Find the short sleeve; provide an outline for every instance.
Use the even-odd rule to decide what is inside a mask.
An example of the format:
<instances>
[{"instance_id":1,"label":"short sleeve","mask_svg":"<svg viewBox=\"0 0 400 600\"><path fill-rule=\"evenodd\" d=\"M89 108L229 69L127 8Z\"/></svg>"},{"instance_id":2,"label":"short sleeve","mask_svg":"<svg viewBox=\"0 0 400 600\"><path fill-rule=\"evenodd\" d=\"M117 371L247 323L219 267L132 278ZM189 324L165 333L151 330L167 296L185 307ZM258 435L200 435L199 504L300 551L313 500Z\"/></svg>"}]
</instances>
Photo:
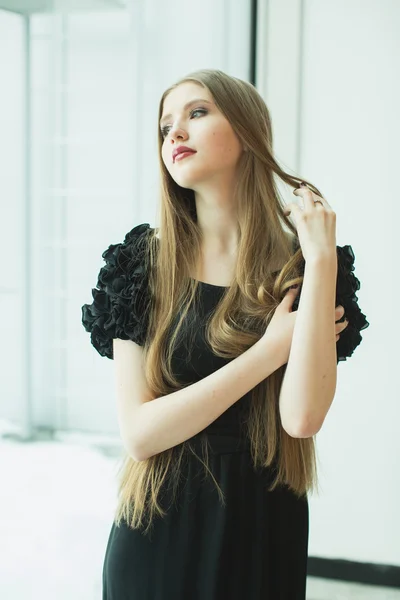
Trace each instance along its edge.
<instances>
[{"instance_id":1,"label":"short sleeve","mask_svg":"<svg viewBox=\"0 0 400 600\"><path fill-rule=\"evenodd\" d=\"M336 297L335 306L341 305L344 309L344 316L338 321L341 322L347 318L349 322L347 328L340 333L340 337L336 345L337 351L337 363L344 361L351 357L355 349L362 341L361 331L367 328L369 324L358 303L358 299L356 292L360 289L361 285L359 280L356 276L354 270L355 253L350 245L336 246L338 262L336 289ZM292 305L293 310L297 310L301 293L301 287L299 292ZM300 274L304 275L304 262ZM295 244L295 250L299 244Z\"/></svg>"},{"instance_id":2,"label":"short sleeve","mask_svg":"<svg viewBox=\"0 0 400 600\"><path fill-rule=\"evenodd\" d=\"M106 264L99 270L96 288L92 289L93 303L82 305L82 323L86 331L90 333L91 343L101 356L113 359L113 338L119 338L125 340L131 340L142 346L145 342L148 322L148 313L150 302L148 283L147 256L147 235L150 229L150 224L144 223L137 226L127 233L122 243L112 244L101 254Z\"/></svg>"},{"instance_id":3,"label":"short sleeve","mask_svg":"<svg viewBox=\"0 0 400 600\"><path fill-rule=\"evenodd\" d=\"M360 289L361 285L359 280L354 273L354 268L355 255L351 245L346 245L342 247L337 245L338 267L336 293L336 301L335 306L341 305L344 309L344 316L338 321L342 322L346 317L349 322L348 325L344 331L340 333L340 337L337 343L337 363L351 357L356 347L361 343L362 339L360 332L368 327L369 323L359 306L356 292Z\"/></svg>"}]
</instances>

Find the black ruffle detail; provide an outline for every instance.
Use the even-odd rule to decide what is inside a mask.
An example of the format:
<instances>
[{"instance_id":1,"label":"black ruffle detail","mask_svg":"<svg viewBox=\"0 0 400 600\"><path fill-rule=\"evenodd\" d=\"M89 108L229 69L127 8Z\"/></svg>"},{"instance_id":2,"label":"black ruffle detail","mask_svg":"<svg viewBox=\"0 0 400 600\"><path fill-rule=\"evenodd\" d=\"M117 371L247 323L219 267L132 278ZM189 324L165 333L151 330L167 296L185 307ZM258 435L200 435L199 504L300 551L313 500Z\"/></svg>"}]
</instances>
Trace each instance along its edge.
<instances>
[{"instance_id":1,"label":"black ruffle detail","mask_svg":"<svg viewBox=\"0 0 400 600\"><path fill-rule=\"evenodd\" d=\"M342 322L346 317L349 323L345 330L340 333L340 337L336 345L337 351L337 363L351 357L355 349L360 343L362 339L360 332L368 327L369 323L359 307L356 293L360 288L360 282L354 273L354 265L355 257L353 249L349 244L344 246L336 246L338 261L338 265L336 291L336 299L335 306L340 305L344 307L344 316L338 321ZM292 306L293 310L297 310L301 293L301 285L300 290L294 301ZM305 262L301 270L301 275L304 275Z\"/></svg>"},{"instance_id":2,"label":"black ruffle detail","mask_svg":"<svg viewBox=\"0 0 400 600\"><path fill-rule=\"evenodd\" d=\"M92 289L93 304L82 305L82 323L86 331L91 333L91 342L100 355L113 359L113 338L117 338L134 341L140 345L144 345L146 336L148 321L150 300L148 290L148 275L146 257L147 233L150 228L148 222L136 226L127 233L122 243L112 244L103 252L102 256L106 263L100 270L98 275L97 288Z\"/></svg>"}]
</instances>

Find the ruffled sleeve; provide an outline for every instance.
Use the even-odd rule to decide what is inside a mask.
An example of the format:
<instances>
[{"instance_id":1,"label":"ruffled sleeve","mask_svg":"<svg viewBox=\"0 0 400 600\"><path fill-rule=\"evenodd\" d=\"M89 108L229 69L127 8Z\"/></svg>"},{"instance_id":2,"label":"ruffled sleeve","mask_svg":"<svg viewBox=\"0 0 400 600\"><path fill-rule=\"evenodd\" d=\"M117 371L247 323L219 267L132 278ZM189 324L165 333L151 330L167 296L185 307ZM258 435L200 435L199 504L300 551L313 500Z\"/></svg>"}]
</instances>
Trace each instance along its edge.
<instances>
[{"instance_id":1,"label":"ruffled sleeve","mask_svg":"<svg viewBox=\"0 0 400 600\"><path fill-rule=\"evenodd\" d=\"M360 332L368 327L369 323L358 305L358 298L356 293L361 287L360 282L354 272L354 267L355 255L350 245L336 246L338 261L338 266L336 288L336 297L335 306L341 305L344 309L344 316L338 321L341 322L347 318L349 322L347 327L340 334L339 340L336 345L337 351L337 363L344 361L351 357L356 347L361 343L362 339ZM301 288L292 306L293 310L297 310L301 291ZM304 274L304 263L303 265L302 274Z\"/></svg>"},{"instance_id":2,"label":"ruffled sleeve","mask_svg":"<svg viewBox=\"0 0 400 600\"><path fill-rule=\"evenodd\" d=\"M359 279L354 275L354 266L355 256L352 248L349 244L342 247L337 246L338 264L337 284L336 293L336 302L335 306L341 305L344 309L344 316L338 321L342 322L346 317L349 323L345 330L340 333L340 337L337 343L337 363L351 357L356 347L361 343L362 339L360 332L368 327L369 323L358 305L358 298L356 293L361 287Z\"/></svg>"},{"instance_id":3,"label":"ruffled sleeve","mask_svg":"<svg viewBox=\"0 0 400 600\"><path fill-rule=\"evenodd\" d=\"M148 311L150 303L146 255L147 239L147 234L150 228L148 222L137 226L127 233L122 243L112 244L101 254L106 264L100 269L96 288L92 289L93 303L82 305L82 323L86 331L90 333L91 343L101 356L113 359L113 338L119 338L125 340L131 340L142 346L145 342L148 322Z\"/></svg>"}]
</instances>

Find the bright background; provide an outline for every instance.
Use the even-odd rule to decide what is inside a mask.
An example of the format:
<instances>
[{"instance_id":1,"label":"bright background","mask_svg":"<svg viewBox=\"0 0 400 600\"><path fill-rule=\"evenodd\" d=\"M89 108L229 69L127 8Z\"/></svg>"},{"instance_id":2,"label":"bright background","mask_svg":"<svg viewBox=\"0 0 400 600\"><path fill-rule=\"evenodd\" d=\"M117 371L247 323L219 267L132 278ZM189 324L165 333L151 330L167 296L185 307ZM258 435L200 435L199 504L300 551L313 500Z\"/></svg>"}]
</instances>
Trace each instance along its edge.
<instances>
[{"instance_id":1,"label":"bright background","mask_svg":"<svg viewBox=\"0 0 400 600\"><path fill-rule=\"evenodd\" d=\"M115 471L121 449L114 398L113 362L97 355L81 323L81 305L92 301L91 291L103 262L101 254L111 243L118 243L134 225L147 221L154 227L158 190L156 143L158 101L162 91L179 77L199 68L218 68L243 79L251 80L251 40L252 4L251 0L189 2L185 0L100 1L0 0L0 173L1 329L3 341L0 365L0 473L3 486L0 495L0 595L7 600L52 599L51 575L70 590L65 598L88 600L100 597L100 573L115 500ZM397 371L399 335L396 231L400 210L396 197L398 162L400 83L397 72L400 53L400 3L392 0L259 0L257 13L256 84L271 110L277 158L285 168L316 184L337 212L337 243L353 245L356 273L362 286L357 298L370 324L352 358L338 366L338 384L334 402L318 438L321 495L310 497L310 556L400 566L399 453L398 424L400 417ZM35 587L23 586L43 570L49 580L49 591ZM85 589L79 587L77 569L84 571L85 560L92 561ZM49 571L47 561L56 557L58 567ZM64 510L74 511L70 522Z\"/></svg>"}]
</instances>

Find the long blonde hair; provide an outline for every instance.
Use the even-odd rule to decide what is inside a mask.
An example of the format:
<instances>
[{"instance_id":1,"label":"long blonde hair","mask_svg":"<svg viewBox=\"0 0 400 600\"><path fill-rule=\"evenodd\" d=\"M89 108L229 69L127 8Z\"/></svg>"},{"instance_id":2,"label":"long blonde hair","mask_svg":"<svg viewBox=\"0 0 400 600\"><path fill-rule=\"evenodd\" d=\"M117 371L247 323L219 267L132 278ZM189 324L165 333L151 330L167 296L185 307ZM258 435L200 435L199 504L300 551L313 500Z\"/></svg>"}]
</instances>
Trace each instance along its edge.
<instances>
[{"instance_id":1,"label":"long blonde hair","mask_svg":"<svg viewBox=\"0 0 400 600\"><path fill-rule=\"evenodd\" d=\"M172 89L184 82L194 82L208 88L215 103L248 151L242 153L238 166L238 183L234 200L237 204L239 242L235 277L207 323L206 338L215 355L226 358L235 358L249 348L260 338L289 287L303 280L301 268L303 256L297 240L296 229L283 212L284 205L273 176L296 189L303 180L284 172L274 159L271 120L266 104L253 85L217 70L201 70L184 77L165 91L160 100L159 120L162 114L164 99ZM144 351L146 379L155 399L182 388L171 369L171 357L178 334L188 309L195 296L198 282L189 276L195 272L201 247L201 231L197 223L193 190L181 188L172 178L161 159L162 135L159 129L159 150L161 175L160 226L162 237L158 238L156 229L150 230L148 244L149 290L153 299ZM246 425L254 467L269 467L277 463L276 476L270 487L270 492L281 485L288 486L299 498L317 487L315 438L292 438L282 427L279 411L279 393L286 366L285 364L253 389L249 415ZM195 452L188 441L139 462L126 454L120 473L119 498L115 521L119 525L123 518L133 529L147 525L146 533L156 517L166 514L159 501L161 490L168 480L176 492L181 467L187 452L193 452L213 479L223 502L223 492L210 471L207 457L205 463ZM183 311L175 330L170 331L172 321L182 307ZM321 196L320 191L307 181L310 188ZM270 265L277 265L274 272Z\"/></svg>"}]
</instances>

